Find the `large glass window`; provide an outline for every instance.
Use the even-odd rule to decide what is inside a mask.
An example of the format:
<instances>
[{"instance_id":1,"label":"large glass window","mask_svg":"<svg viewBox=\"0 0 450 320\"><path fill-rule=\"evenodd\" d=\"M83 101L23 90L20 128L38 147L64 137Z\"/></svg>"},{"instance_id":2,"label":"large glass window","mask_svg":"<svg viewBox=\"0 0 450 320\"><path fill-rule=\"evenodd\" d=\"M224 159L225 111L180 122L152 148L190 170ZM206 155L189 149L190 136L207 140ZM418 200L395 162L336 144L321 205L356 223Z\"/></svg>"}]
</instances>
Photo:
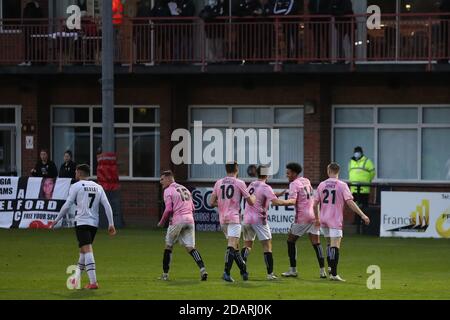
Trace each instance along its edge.
<instances>
[{"instance_id":1,"label":"large glass window","mask_svg":"<svg viewBox=\"0 0 450 320\"><path fill-rule=\"evenodd\" d=\"M120 177L149 178L155 177L159 171L159 154L160 147L159 136L159 108L144 106L116 106L115 111L115 146ZM74 161L78 163L86 163L91 165L92 175L96 176L97 164L96 156L101 146L102 137L101 116L101 106L55 106L52 110L52 134L53 158L58 166L62 165L64 150L72 150Z\"/></svg>"},{"instance_id":2,"label":"large glass window","mask_svg":"<svg viewBox=\"0 0 450 320\"><path fill-rule=\"evenodd\" d=\"M226 159L226 129L241 130L242 136L234 138L232 148L234 152L233 157L240 165L239 177L248 178L247 167L251 164L267 163L266 159L275 159L271 149L272 129L279 129L279 140L277 146L279 167L277 172L271 179L284 179L284 165L289 162L296 162L303 163L303 108L296 106L233 106L197 107L190 107L190 131L194 143L194 121L202 121L203 131L212 129L223 137L222 150L216 150L219 154L217 155L209 150L211 143L215 141L215 134L211 134L209 140L203 142L202 151L222 159L222 163L218 164L214 163L210 164L205 163L204 158L202 164L190 164L190 179L204 179L213 180L224 176L225 172L223 163ZM268 156L268 158L261 157L261 153Z\"/></svg>"},{"instance_id":3,"label":"large glass window","mask_svg":"<svg viewBox=\"0 0 450 320\"><path fill-rule=\"evenodd\" d=\"M347 167L351 157L352 157L354 148L357 146L362 146L364 151L365 155L371 159L374 159L374 128L334 128L334 160L342 166L340 177L344 179L348 179L348 172Z\"/></svg>"},{"instance_id":4,"label":"large glass window","mask_svg":"<svg viewBox=\"0 0 450 320\"><path fill-rule=\"evenodd\" d=\"M450 139L450 106L335 106L334 111L334 122L333 126L334 144L334 161L340 163L343 168L341 175L343 179L348 179L348 164L355 146L360 146L364 149L365 155L372 159L376 167L377 178L381 180L394 181L450 181L450 150L447 146ZM369 114L376 115L370 121ZM368 116L361 116L364 112ZM353 120L344 120L349 118Z\"/></svg>"}]
</instances>

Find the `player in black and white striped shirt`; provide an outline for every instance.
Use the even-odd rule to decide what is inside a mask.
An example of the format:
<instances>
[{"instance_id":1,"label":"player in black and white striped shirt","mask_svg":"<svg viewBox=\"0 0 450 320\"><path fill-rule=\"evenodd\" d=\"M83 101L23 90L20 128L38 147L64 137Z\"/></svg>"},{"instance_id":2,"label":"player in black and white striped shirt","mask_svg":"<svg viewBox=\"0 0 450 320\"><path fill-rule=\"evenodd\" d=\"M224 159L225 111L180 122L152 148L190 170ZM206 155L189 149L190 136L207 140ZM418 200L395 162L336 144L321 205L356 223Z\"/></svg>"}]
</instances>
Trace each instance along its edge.
<instances>
[{"instance_id":1,"label":"player in black and white striped shirt","mask_svg":"<svg viewBox=\"0 0 450 320\"><path fill-rule=\"evenodd\" d=\"M59 214L53 223L52 228L66 215L73 204L76 204L75 219L75 223L76 235L79 243L80 253L74 281L81 281L81 272L85 269L88 275L90 283L84 288L89 289L98 289L98 284L96 278L95 263L92 246L97 230L99 222L99 207L100 203L104 206L109 225L108 232L112 237L117 233L114 226L112 210L103 188L97 183L88 180L91 168L87 165L83 164L76 167L76 179L78 182L72 185L69 191L69 195Z\"/></svg>"}]
</instances>

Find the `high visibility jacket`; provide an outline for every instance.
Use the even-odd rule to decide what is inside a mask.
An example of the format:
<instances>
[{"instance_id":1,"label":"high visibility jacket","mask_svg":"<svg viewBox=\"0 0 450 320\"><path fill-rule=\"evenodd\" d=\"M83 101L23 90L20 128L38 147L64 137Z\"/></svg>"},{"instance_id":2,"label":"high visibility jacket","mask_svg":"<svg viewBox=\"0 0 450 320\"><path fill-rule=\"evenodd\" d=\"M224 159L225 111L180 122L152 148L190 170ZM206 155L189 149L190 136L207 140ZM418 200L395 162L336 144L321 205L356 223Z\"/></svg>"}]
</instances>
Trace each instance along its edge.
<instances>
[{"instance_id":1,"label":"high visibility jacket","mask_svg":"<svg viewBox=\"0 0 450 320\"><path fill-rule=\"evenodd\" d=\"M372 161L365 156L356 161L353 157L350 161L348 166L349 174L349 179L351 183L371 183L375 175L375 169ZM361 186L360 189L360 193L365 194L370 193L370 187L366 186L365 187ZM358 187L356 186L351 186L351 193L357 193Z\"/></svg>"}]
</instances>

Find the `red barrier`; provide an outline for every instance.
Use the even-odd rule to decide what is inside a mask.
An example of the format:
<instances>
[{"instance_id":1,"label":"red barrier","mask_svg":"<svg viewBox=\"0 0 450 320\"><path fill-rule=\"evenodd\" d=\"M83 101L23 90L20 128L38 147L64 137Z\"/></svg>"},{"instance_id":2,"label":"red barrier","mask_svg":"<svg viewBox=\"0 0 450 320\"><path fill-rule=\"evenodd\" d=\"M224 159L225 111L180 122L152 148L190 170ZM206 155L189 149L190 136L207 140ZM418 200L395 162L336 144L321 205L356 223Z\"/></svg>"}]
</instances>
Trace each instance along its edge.
<instances>
[{"instance_id":1,"label":"red barrier","mask_svg":"<svg viewBox=\"0 0 450 320\"><path fill-rule=\"evenodd\" d=\"M119 189L119 179L117 163L117 158L115 153L102 153L97 155L97 180L99 184L103 187L105 191L115 191Z\"/></svg>"}]
</instances>

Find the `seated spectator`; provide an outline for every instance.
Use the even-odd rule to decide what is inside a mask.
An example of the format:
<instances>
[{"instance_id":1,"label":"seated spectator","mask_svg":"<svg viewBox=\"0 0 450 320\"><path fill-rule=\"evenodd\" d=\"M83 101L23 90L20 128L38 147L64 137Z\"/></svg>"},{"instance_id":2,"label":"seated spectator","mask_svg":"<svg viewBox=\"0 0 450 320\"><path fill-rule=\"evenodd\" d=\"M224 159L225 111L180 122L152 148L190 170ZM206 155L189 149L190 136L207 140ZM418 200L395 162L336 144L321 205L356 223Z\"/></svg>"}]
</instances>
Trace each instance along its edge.
<instances>
[{"instance_id":1,"label":"seated spectator","mask_svg":"<svg viewBox=\"0 0 450 320\"><path fill-rule=\"evenodd\" d=\"M225 21L216 18L228 15L229 5L228 0L208 0L208 4L200 11L199 16L205 23L204 29L207 40L206 49L207 47L206 56L207 62L220 62L224 59L225 41L225 37L226 29L224 23Z\"/></svg>"},{"instance_id":2,"label":"seated spectator","mask_svg":"<svg viewBox=\"0 0 450 320\"><path fill-rule=\"evenodd\" d=\"M38 60L44 58L40 56L43 54L37 39L30 37L34 34L38 34L45 31L40 28L41 21L34 20L43 18L43 12L38 2L36 1L27 1L27 2L23 10L23 20L22 22L24 26L24 39L25 61L19 65L22 66L30 66L33 60Z\"/></svg>"},{"instance_id":3,"label":"seated spectator","mask_svg":"<svg viewBox=\"0 0 450 320\"><path fill-rule=\"evenodd\" d=\"M169 35L171 44L174 51L172 57L175 62L193 62L193 43L194 39L193 34L192 20L190 19L176 19L175 21L176 25L169 27L172 29ZM195 12L195 8L193 0L169 0L168 5L172 17L193 17Z\"/></svg>"},{"instance_id":4,"label":"seated spectator","mask_svg":"<svg viewBox=\"0 0 450 320\"><path fill-rule=\"evenodd\" d=\"M330 19L325 17L318 18L311 18L309 26L307 32L311 32L312 40L312 48L315 48L312 52L312 60L318 62L325 62L329 61L330 53L331 31L330 24ZM309 0L308 10L311 15L331 15L331 0Z\"/></svg>"},{"instance_id":5,"label":"seated spectator","mask_svg":"<svg viewBox=\"0 0 450 320\"><path fill-rule=\"evenodd\" d=\"M167 29L168 28L166 19L162 20L158 19L151 21L154 23L155 45L155 63L166 63L170 61L171 51L170 42L167 35L168 34ZM164 18L171 17L171 12L168 5L168 0L156 0L155 4L151 10L151 17L160 18Z\"/></svg>"},{"instance_id":6,"label":"seated spectator","mask_svg":"<svg viewBox=\"0 0 450 320\"><path fill-rule=\"evenodd\" d=\"M140 0L137 5L136 19L137 18L144 18L149 17L152 15L151 4L151 0Z\"/></svg>"},{"instance_id":7,"label":"seated spectator","mask_svg":"<svg viewBox=\"0 0 450 320\"><path fill-rule=\"evenodd\" d=\"M343 17L345 16L354 14L353 9L352 0L331 0L331 13L335 18L335 25L337 32L337 55L338 63L344 63L346 57L344 47L346 35L349 37L351 59L353 59L353 54L352 45L356 28L356 22L350 17ZM352 25L353 21L355 23Z\"/></svg>"},{"instance_id":8,"label":"seated spectator","mask_svg":"<svg viewBox=\"0 0 450 320\"><path fill-rule=\"evenodd\" d=\"M291 19L285 19L280 20L282 26L281 30L277 30L278 33L283 35L277 39L284 41L279 46L282 50L284 47L286 53L281 56L288 58L288 61L293 62L295 58L298 58L299 40L299 19L295 18ZM303 1L297 0L273 0L272 7L273 5L273 14L277 16L290 16L299 14L299 8L303 8Z\"/></svg>"}]
</instances>

